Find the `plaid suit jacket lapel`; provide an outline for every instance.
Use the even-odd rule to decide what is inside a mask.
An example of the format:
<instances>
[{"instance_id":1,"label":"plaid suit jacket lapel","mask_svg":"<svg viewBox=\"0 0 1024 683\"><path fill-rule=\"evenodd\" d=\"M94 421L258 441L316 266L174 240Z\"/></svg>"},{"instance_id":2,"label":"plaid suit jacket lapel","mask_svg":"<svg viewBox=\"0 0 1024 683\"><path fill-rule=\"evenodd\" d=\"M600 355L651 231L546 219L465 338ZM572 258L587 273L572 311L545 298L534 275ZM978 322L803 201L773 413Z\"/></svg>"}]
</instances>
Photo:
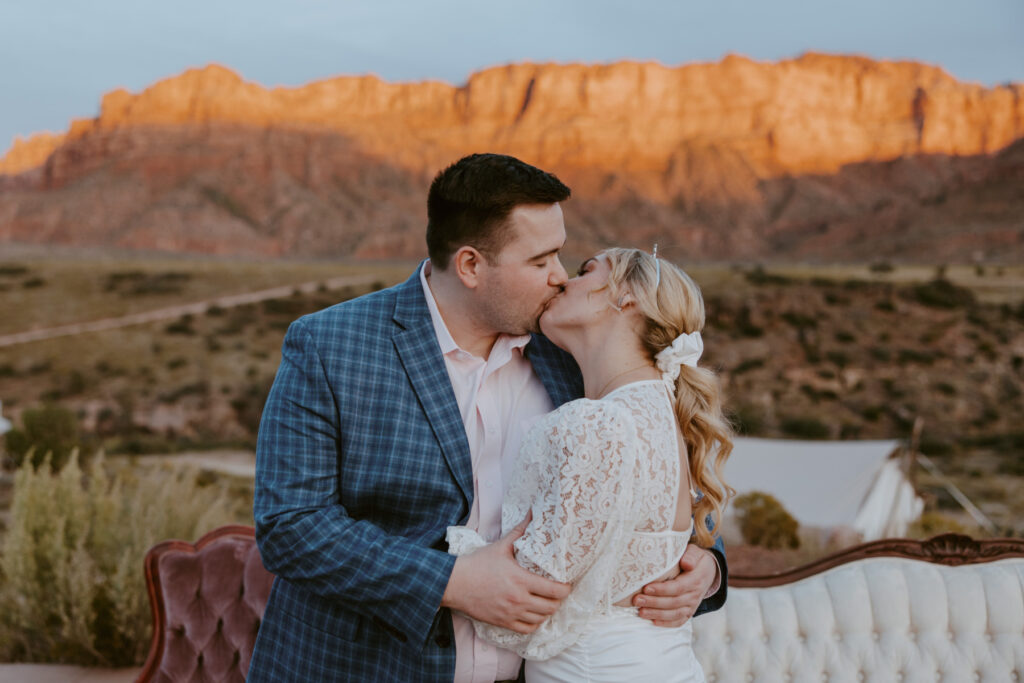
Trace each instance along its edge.
<instances>
[{"instance_id":1,"label":"plaid suit jacket lapel","mask_svg":"<svg viewBox=\"0 0 1024 683\"><path fill-rule=\"evenodd\" d=\"M418 270L398 289L393 319L400 328L393 336L395 348L440 446L447 463L467 502L473 501L472 462L464 426L444 360L436 336L422 289Z\"/></svg>"}]
</instances>

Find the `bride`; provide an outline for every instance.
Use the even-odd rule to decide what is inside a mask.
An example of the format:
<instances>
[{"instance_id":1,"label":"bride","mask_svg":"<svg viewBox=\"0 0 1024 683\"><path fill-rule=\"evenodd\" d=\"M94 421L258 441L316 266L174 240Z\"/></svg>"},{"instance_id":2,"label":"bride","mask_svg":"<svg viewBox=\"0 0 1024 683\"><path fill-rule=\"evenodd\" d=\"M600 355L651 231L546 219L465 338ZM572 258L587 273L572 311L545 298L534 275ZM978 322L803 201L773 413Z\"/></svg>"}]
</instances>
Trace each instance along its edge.
<instances>
[{"instance_id":1,"label":"bride","mask_svg":"<svg viewBox=\"0 0 1024 683\"><path fill-rule=\"evenodd\" d=\"M586 261L539 319L545 336L574 356L583 374L586 397L564 405L542 418L525 437L516 471L502 505L503 534L530 515L524 534L513 543L518 563L533 572L574 586L560 609L531 634L522 634L481 622L473 622L479 636L523 655L528 683L592 681L703 682L703 674L692 650L692 623L665 629L639 617L630 600L644 584L679 573L678 562L689 542L711 547L714 531L692 520L718 520L730 489L721 481L721 468L732 448L730 432L722 413L717 376L696 364L702 350L703 304L698 287L684 272L655 256L635 249L609 249ZM450 552L463 555L486 544L477 533L465 527L448 528Z\"/></svg>"}]
</instances>

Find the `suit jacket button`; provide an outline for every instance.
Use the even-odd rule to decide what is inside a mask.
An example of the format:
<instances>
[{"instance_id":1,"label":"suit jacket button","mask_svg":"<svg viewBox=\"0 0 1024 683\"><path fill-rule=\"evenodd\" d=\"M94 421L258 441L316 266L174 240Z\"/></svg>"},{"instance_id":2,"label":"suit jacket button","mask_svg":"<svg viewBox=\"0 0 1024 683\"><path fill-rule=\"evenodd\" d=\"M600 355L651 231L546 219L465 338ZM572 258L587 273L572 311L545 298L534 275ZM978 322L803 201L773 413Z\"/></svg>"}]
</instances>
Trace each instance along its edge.
<instances>
[{"instance_id":1,"label":"suit jacket button","mask_svg":"<svg viewBox=\"0 0 1024 683\"><path fill-rule=\"evenodd\" d=\"M438 646L442 648L446 648L450 647L452 643L451 638L447 633L438 633L435 637L435 642Z\"/></svg>"}]
</instances>

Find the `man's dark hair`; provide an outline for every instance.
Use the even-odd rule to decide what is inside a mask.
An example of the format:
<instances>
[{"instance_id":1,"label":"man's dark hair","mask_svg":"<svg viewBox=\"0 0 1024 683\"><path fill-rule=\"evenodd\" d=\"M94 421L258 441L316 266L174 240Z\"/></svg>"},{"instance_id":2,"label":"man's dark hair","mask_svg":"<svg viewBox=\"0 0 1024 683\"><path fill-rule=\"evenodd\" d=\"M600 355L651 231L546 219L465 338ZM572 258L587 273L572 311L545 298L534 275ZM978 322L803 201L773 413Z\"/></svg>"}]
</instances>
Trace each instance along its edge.
<instances>
[{"instance_id":1,"label":"man's dark hair","mask_svg":"<svg viewBox=\"0 0 1024 683\"><path fill-rule=\"evenodd\" d=\"M445 270L453 254L462 246L469 245L481 252L490 263L514 235L507 228L507 218L516 206L528 204L551 204L566 200L571 194L571 190L555 176L510 156L497 154L474 154L463 158L438 173L431 185L428 196L428 223L426 237L429 255L434 268Z\"/></svg>"}]
</instances>

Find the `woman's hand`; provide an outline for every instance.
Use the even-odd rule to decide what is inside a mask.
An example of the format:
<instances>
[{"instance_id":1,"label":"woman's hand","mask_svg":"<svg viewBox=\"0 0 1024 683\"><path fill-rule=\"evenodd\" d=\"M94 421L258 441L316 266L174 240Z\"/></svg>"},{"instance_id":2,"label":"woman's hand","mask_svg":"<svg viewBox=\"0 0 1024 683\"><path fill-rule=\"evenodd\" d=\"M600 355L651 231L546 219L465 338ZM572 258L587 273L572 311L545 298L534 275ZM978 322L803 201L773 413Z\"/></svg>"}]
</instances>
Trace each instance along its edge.
<instances>
[{"instance_id":1,"label":"woman's hand","mask_svg":"<svg viewBox=\"0 0 1024 683\"><path fill-rule=\"evenodd\" d=\"M691 618L718 576L718 566L711 552L692 544L687 548L679 562L681 573L674 578L648 584L633 599L633 604L640 608L639 615L658 626L669 627L679 627Z\"/></svg>"}]
</instances>

